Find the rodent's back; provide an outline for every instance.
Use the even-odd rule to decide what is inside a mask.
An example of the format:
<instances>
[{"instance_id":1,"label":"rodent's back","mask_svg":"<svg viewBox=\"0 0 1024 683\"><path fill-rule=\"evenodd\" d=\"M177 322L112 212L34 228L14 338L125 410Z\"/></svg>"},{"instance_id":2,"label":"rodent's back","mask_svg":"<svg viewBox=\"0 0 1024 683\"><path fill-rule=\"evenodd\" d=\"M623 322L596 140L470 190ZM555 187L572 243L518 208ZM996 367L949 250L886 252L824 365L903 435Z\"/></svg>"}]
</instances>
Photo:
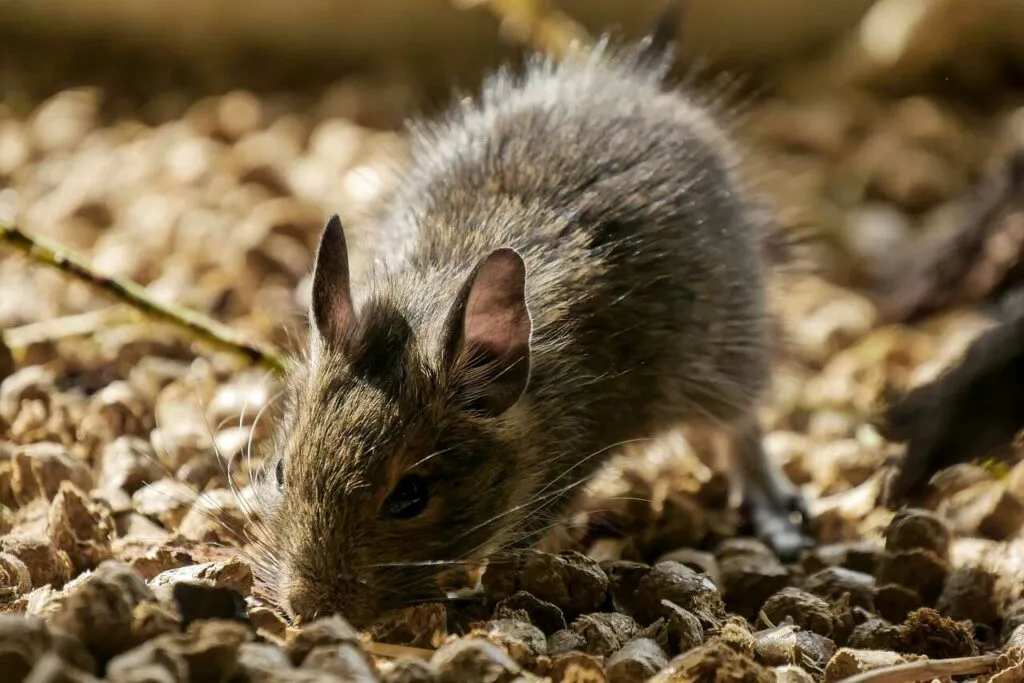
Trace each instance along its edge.
<instances>
[{"instance_id":1,"label":"rodent's back","mask_svg":"<svg viewBox=\"0 0 1024 683\"><path fill-rule=\"evenodd\" d=\"M530 395L541 407L601 426L613 415L623 437L645 418L677 418L682 403L696 417L723 421L749 409L764 384L768 366L764 279L764 226L736 177L733 149L706 109L683 95L665 88L661 69L638 60L633 53L601 49L586 57L555 64L545 60L533 61L522 78L503 73L489 81L479 102L464 105L439 124L414 132L412 161L383 220L382 251L405 252L407 260L394 266L396 273L456 282L489 250L508 245L522 252L528 268L527 293L534 320L535 370ZM430 308L420 300L413 307Z\"/></svg>"}]
</instances>

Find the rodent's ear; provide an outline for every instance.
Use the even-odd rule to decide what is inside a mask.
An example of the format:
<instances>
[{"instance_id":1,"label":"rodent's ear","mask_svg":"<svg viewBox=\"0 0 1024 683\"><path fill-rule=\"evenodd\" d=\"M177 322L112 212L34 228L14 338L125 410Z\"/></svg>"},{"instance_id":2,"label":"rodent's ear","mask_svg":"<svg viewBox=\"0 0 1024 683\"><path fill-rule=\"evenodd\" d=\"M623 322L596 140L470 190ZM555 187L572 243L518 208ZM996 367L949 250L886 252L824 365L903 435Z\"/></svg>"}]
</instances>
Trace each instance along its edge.
<instances>
[{"instance_id":1,"label":"rodent's ear","mask_svg":"<svg viewBox=\"0 0 1024 683\"><path fill-rule=\"evenodd\" d=\"M532 323L525 296L526 267L522 257L512 248L501 248L492 252L481 261L467 279L452 309L449 319L446 365L454 377L459 397L470 408L493 416L503 413L517 401L526 389L530 374L530 345Z\"/></svg>"},{"instance_id":2,"label":"rodent's ear","mask_svg":"<svg viewBox=\"0 0 1024 683\"><path fill-rule=\"evenodd\" d=\"M354 316L350 289L348 255L342 224L338 215L333 215L328 221L323 231L315 258L312 280L311 305L311 319L315 331L324 341L342 339L354 321Z\"/></svg>"}]
</instances>

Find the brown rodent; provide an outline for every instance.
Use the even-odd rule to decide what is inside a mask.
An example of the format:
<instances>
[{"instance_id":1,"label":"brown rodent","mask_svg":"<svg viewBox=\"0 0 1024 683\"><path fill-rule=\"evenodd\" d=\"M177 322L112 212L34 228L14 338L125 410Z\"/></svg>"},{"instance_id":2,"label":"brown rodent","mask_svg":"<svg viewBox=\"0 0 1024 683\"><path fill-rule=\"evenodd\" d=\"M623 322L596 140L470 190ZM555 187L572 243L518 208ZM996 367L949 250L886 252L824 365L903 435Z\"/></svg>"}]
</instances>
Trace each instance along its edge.
<instances>
[{"instance_id":1,"label":"brown rodent","mask_svg":"<svg viewBox=\"0 0 1024 683\"><path fill-rule=\"evenodd\" d=\"M557 63L534 58L521 78L502 72L488 82L479 101L460 105L440 122L413 130L411 161L381 216L373 269L363 282L350 283L346 242L337 216L325 228L314 265L309 354L290 377L276 458L271 458L267 477L278 482L267 504L283 604L299 620L339 611L358 627L389 609L439 595L438 579L448 569L501 548L531 544L563 509L570 495L624 444L652 438L685 423L731 456L754 526L782 555L791 556L810 542L791 513L804 511L800 496L764 456L755 410L769 377L769 319L766 311L767 223L735 175L734 153L727 138L703 106L662 86L668 61L601 43L592 52Z\"/></svg>"}]
</instances>

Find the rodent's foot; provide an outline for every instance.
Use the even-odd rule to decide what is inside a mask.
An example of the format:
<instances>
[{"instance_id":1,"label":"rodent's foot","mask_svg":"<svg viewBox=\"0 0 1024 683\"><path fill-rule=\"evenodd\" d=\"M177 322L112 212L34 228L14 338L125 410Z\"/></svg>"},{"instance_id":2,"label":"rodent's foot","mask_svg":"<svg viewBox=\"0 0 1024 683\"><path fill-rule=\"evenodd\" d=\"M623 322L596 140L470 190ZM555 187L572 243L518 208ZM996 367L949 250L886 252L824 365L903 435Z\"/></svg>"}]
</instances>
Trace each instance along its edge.
<instances>
[{"instance_id":1,"label":"rodent's foot","mask_svg":"<svg viewBox=\"0 0 1024 683\"><path fill-rule=\"evenodd\" d=\"M770 547L784 563L796 561L804 550L814 547L815 543L813 536L813 520L804 497L798 493L793 493L781 498L774 499L761 496L754 496L749 499L746 506L751 522L758 537Z\"/></svg>"}]
</instances>

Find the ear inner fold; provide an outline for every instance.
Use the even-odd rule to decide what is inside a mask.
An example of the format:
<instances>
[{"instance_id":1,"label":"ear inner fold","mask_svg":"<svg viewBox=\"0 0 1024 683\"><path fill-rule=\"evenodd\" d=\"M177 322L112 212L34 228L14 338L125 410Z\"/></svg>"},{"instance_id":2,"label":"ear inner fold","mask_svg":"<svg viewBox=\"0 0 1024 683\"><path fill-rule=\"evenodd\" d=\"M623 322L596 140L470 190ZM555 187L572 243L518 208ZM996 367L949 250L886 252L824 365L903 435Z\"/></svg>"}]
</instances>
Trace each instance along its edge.
<instances>
[{"instance_id":1,"label":"ear inner fold","mask_svg":"<svg viewBox=\"0 0 1024 683\"><path fill-rule=\"evenodd\" d=\"M323 341L337 341L344 337L354 320L353 309L351 298L347 249L343 228L338 215L333 215L328 221L321 236L315 259L312 281L311 304L311 316L314 329Z\"/></svg>"}]
</instances>

